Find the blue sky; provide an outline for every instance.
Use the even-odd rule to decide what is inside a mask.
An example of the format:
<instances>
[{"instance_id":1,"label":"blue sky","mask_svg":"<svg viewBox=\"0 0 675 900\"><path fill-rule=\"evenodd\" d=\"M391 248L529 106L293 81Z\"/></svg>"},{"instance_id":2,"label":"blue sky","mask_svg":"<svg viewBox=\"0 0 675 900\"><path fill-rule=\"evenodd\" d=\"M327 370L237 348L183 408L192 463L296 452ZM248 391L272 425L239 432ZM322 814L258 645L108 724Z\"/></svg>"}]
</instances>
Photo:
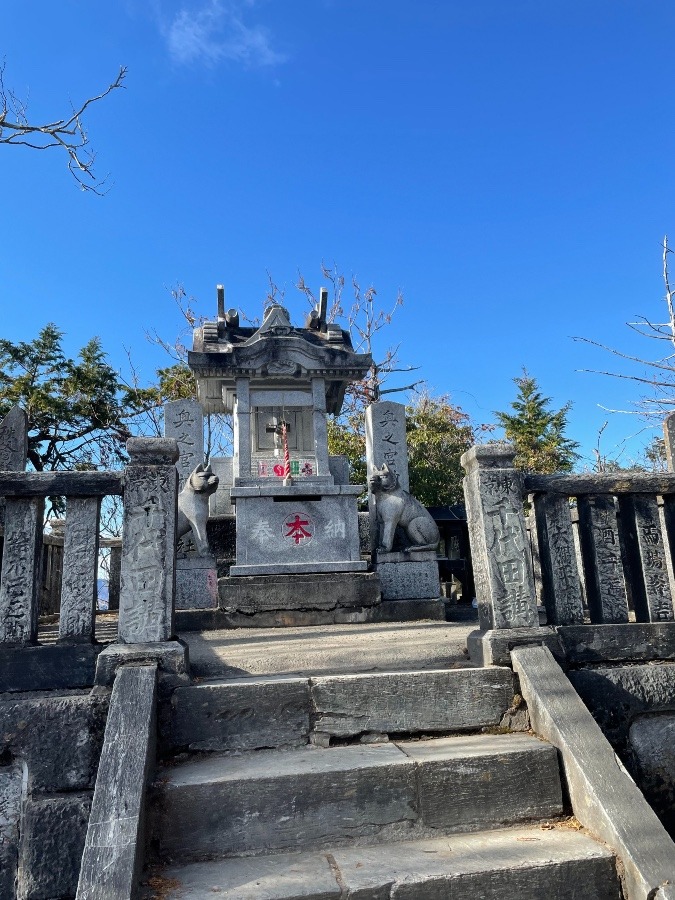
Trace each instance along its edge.
<instances>
[{"instance_id":1,"label":"blue sky","mask_svg":"<svg viewBox=\"0 0 675 900\"><path fill-rule=\"evenodd\" d=\"M32 119L53 118L111 82L121 64L128 66L127 86L91 109L87 124L100 175L111 172L112 188L103 199L77 190L59 154L1 147L0 303L3 336L26 340L51 319L65 331L70 352L98 334L115 365L124 368L126 347L146 377L165 359L144 340L151 328L172 340L180 326L167 289L180 281L206 316L215 314L215 284L225 283L228 304L257 315L266 292L267 270L282 288L298 323L304 306L292 287L299 271L318 289L322 259L374 286L385 307L401 288L406 302L391 326L388 343L401 343L401 361L418 366L434 392L447 392L480 423L514 398L513 379L524 364L558 406L573 400L569 431L589 458L601 424L610 417L601 448L607 453L644 426L636 417L609 415L598 407L625 408L642 394L637 384L577 372L612 366L611 358L570 338L585 335L641 356L655 356L656 343L638 340L624 324L640 315L663 321L660 240L672 227L674 211L672 44L675 9L642 0L433 2L429 0L126 0L117 3L6 0L0 44L7 84L28 101ZM623 461L637 454L647 432L630 441Z\"/></svg>"}]
</instances>

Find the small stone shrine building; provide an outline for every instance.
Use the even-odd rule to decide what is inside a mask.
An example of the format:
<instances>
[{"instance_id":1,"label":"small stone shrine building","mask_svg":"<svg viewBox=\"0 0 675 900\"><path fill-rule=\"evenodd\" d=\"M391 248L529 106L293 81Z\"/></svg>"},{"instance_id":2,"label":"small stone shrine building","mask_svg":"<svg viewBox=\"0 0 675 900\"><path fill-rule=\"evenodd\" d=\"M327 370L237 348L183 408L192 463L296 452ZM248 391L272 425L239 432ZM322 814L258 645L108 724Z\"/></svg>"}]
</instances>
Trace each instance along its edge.
<instances>
[{"instance_id":1,"label":"small stone shrine building","mask_svg":"<svg viewBox=\"0 0 675 900\"><path fill-rule=\"evenodd\" d=\"M366 571L367 565L360 557L356 500L365 487L338 482L331 472L328 448L326 415L339 413L348 383L362 379L372 363L370 355L354 352L348 332L326 321L326 293L322 292L320 306L309 315L306 328L292 327L287 309L277 303L267 308L261 327L241 327L236 310L225 312L220 302L218 320L197 328L188 361L197 379L198 398L204 413L233 413L234 445L232 500L236 507L236 564L230 568L230 576L248 576Z\"/></svg>"}]
</instances>

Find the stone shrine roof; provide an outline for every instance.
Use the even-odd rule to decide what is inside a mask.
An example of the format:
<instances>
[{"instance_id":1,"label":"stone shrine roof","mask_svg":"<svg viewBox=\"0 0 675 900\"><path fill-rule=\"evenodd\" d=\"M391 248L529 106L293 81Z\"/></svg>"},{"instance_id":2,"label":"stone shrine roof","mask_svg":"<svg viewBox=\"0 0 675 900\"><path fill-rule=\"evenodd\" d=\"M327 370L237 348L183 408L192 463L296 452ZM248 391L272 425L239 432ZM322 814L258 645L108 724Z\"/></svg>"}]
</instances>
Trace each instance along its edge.
<instances>
[{"instance_id":1,"label":"stone shrine roof","mask_svg":"<svg viewBox=\"0 0 675 900\"><path fill-rule=\"evenodd\" d=\"M196 376L199 400L205 412L231 411L236 378L248 377L252 388L268 389L290 387L297 389L309 384L311 377L325 377L327 410L330 414L339 412L347 385L364 377L372 363L371 354L354 352L349 333L336 324L323 322L315 315L308 317L312 327L297 328L291 324L288 311L282 305L274 304L266 310L262 325L256 328L240 326L236 314L205 323L194 331L193 348L188 355L188 364Z\"/></svg>"}]
</instances>

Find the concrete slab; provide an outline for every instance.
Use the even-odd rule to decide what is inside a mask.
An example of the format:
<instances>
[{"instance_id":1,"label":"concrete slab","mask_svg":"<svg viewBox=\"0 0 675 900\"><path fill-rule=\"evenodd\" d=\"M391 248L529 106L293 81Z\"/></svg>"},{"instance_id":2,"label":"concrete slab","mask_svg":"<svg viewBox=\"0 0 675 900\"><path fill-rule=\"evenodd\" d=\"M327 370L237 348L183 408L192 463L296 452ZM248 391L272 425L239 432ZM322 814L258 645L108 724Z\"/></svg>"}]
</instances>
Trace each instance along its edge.
<instances>
[{"instance_id":1,"label":"concrete slab","mask_svg":"<svg viewBox=\"0 0 675 900\"><path fill-rule=\"evenodd\" d=\"M421 622L354 625L339 625L278 629L245 629L196 632L182 632L181 636L188 645L191 671L194 676L212 679L254 675L291 674L318 675L347 672L402 671L470 667L469 659L464 652L467 636L474 626L470 623L439 623Z\"/></svg>"}]
</instances>

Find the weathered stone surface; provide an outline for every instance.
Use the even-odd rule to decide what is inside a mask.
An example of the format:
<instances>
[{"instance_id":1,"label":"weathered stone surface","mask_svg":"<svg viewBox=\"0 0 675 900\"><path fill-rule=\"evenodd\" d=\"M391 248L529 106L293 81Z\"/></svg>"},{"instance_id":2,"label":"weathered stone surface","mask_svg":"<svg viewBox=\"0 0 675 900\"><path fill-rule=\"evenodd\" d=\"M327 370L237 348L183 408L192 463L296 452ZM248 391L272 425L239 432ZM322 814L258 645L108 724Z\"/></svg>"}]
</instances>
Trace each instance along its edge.
<instances>
[{"instance_id":1,"label":"weathered stone surface","mask_svg":"<svg viewBox=\"0 0 675 900\"><path fill-rule=\"evenodd\" d=\"M496 725L510 704L513 696L513 677L510 669L490 668L328 676L311 679L311 694L314 713L313 730L341 737L356 735L363 732L404 733L474 729L489 725Z\"/></svg>"},{"instance_id":2,"label":"weathered stone surface","mask_svg":"<svg viewBox=\"0 0 675 900\"><path fill-rule=\"evenodd\" d=\"M218 604L218 581L216 565L214 558L190 557L176 560L176 590L175 609L203 608L216 608Z\"/></svg>"},{"instance_id":3,"label":"weathered stone surface","mask_svg":"<svg viewBox=\"0 0 675 900\"><path fill-rule=\"evenodd\" d=\"M59 636L60 640L93 640L97 593L100 498L69 498L67 502L67 514L64 551Z\"/></svg>"},{"instance_id":4,"label":"weathered stone surface","mask_svg":"<svg viewBox=\"0 0 675 900\"><path fill-rule=\"evenodd\" d=\"M611 743L620 747L624 746L632 720L641 713L675 710L675 663L664 663L659 665L641 665L625 667L586 669L569 672L569 679Z\"/></svg>"},{"instance_id":5,"label":"weathered stone surface","mask_svg":"<svg viewBox=\"0 0 675 900\"><path fill-rule=\"evenodd\" d=\"M667 552L662 531L656 495L643 495L637 494L619 499L625 548L629 571L628 578L636 620L640 622L672 621L675 617L668 568Z\"/></svg>"},{"instance_id":6,"label":"weathered stone surface","mask_svg":"<svg viewBox=\"0 0 675 900\"><path fill-rule=\"evenodd\" d=\"M567 497L549 494L535 495L534 505L542 580L543 599L547 612L548 624L566 625L583 623L584 616L580 577L577 564L569 502Z\"/></svg>"},{"instance_id":7,"label":"weathered stone surface","mask_svg":"<svg viewBox=\"0 0 675 900\"><path fill-rule=\"evenodd\" d=\"M0 471L23 471L26 465L28 446L28 418L26 412L18 405L13 407L0 423Z\"/></svg>"},{"instance_id":8,"label":"weathered stone surface","mask_svg":"<svg viewBox=\"0 0 675 900\"><path fill-rule=\"evenodd\" d=\"M89 823L87 831L77 892L77 900L130 900L137 895L137 886L143 863L144 834L143 827L146 786L154 761L157 665L142 665L121 668L114 684Z\"/></svg>"},{"instance_id":9,"label":"weathered stone surface","mask_svg":"<svg viewBox=\"0 0 675 900\"><path fill-rule=\"evenodd\" d=\"M290 571L325 571L350 569L356 571L365 568L360 561L356 500L361 491L360 486L342 485L338 494L325 494L315 499L307 496L305 485L296 484L287 489L279 488L279 496L240 496L247 488L233 488L232 497L236 500L237 518L237 565L231 568L230 575L249 575ZM265 572L258 571L265 566Z\"/></svg>"},{"instance_id":10,"label":"weathered stone surface","mask_svg":"<svg viewBox=\"0 0 675 900\"><path fill-rule=\"evenodd\" d=\"M25 804L22 825L17 896L26 900L48 900L52 898L75 897L91 804L91 793L80 793L42 799L31 799Z\"/></svg>"},{"instance_id":11,"label":"weathered stone surface","mask_svg":"<svg viewBox=\"0 0 675 900\"><path fill-rule=\"evenodd\" d=\"M636 719L630 727L628 745L630 755L634 763L638 784L671 836L675 835L675 714L666 714L657 716L642 716Z\"/></svg>"},{"instance_id":12,"label":"weathered stone surface","mask_svg":"<svg viewBox=\"0 0 675 900\"><path fill-rule=\"evenodd\" d=\"M101 644L89 645L82 644L74 646L53 645L7 648L0 649L0 692L17 692L74 689L93 685L97 659L102 648Z\"/></svg>"},{"instance_id":13,"label":"weathered stone surface","mask_svg":"<svg viewBox=\"0 0 675 900\"><path fill-rule=\"evenodd\" d=\"M172 698L172 741L175 747L196 750L248 750L273 747L295 746L307 744L310 727L309 682L307 678L272 676L265 678L244 678L225 682L202 684L181 688L175 691Z\"/></svg>"},{"instance_id":14,"label":"weathered stone surface","mask_svg":"<svg viewBox=\"0 0 675 900\"><path fill-rule=\"evenodd\" d=\"M383 600L416 599L436 599L440 597L441 593L438 564L435 551L418 552L407 554L400 553L390 554L378 553L377 572L380 577ZM387 556L404 556L410 559L392 561L386 561ZM430 559L423 561L415 558L424 555L432 556Z\"/></svg>"},{"instance_id":15,"label":"weathered stone surface","mask_svg":"<svg viewBox=\"0 0 675 900\"><path fill-rule=\"evenodd\" d=\"M311 845L319 846L330 841L374 834L385 826L411 822L416 818L414 766L400 750L389 744L364 747L360 746L322 751L312 748L283 752L265 751L234 757L211 757L159 772L161 800L158 806L159 821L155 832L161 857L188 859L201 854L230 855L273 848L288 849Z\"/></svg>"},{"instance_id":16,"label":"weathered stone surface","mask_svg":"<svg viewBox=\"0 0 675 900\"><path fill-rule=\"evenodd\" d=\"M473 447L462 456L461 462L467 474L463 481L480 625L481 630L508 628L537 627L538 619L533 573L528 551L528 541L523 512L523 488L521 474L513 468L514 448L508 444L495 443Z\"/></svg>"},{"instance_id":17,"label":"weathered stone surface","mask_svg":"<svg viewBox=\"0 0 675 900\"><path fill-rule=\"evenodd\" d=\"M445 621L446 617L445 601L440 599L384 600L378 605L372 608L372 613L366 621L383 622L408 622L425 620L440 621Z\"/></svg>"},{"instance_id":18,"label":"weathered stone surface","mask_svg":"<svg viewBox=\"0 0 675 900\"><path fill-rule=\"evenodd\" d=\"M211 457L209 462L213 473L218 477L219 481L217 491L209 497L209 516L234 516L235 510L229 494L233 484L233 457Z\"/></svg>"},{"instance_id":19,"label":"weathered stone surface","mask_svg":"<svg viewBox=\"0 0 675 900\"><path fill-rule=\"evenodd\" d=\"M179 474L179 488L183 487L189 476L198 464L204 462L203 417L202 408L197 400L178 400L164 403L164 433L166 438L173 438L178 445L179 457L176 464Z\"/></svg>"},{"instance_id":20,"label":"weathered stone surface","mask_svg":"<svg viewBox=\"0 0 675 900\"><path fill-rule=\"evenodd\" d=\"M419 808L423 824L437 828L466 829L555 817L562 814L562 796L556 749L528 735L467 735L399 745L410 758L418 764Z\"/></svg>"},{"instance_id":21,"label":"weathered stone surface","mask_svg":"<svg viewBox=\"0 0 675 900\"><path fill-rule=\"evenodd\" d=\"M219 899L228 900L338 900L347 896L356 900L450 900L503 900L510 897L526 900L577 897L587 900L618 900L620 892L612 853L587 836L563 829L520 828L512 829L379 845L335 848L330 855L314 852L197 863L162 870L167 900L202 900L217 885Z\"/></svg>"},{"instance_id":22,"label":"weathered stone surface","mask_svg":"<svg viewBox=\"0 0 675 900\"><path fill-rule=\"evenodd\" d=\"M433 622L372 624L365 628L356 628L351 625L333 625L325 627L248 630L221 630L185 633L183 637L189 645L191 671L195 677L209 679L237 678L244 675L301 674L316 676L338 673L395 672L465 667L470 667L465 651L466 636L471 626Z\"/></svg>"},{"instance_id":23,"label":"weathered stone surface","mask_svg":"<svg viewBox=\"0 0 675 900\"><path fill-rule=\"evenodd\" d=\"M23 795L23 768L19 762L8 766L0 766L0 897L13 898L15 890L15 881L17 874L20 830L21 810Z\"/></svg>"},{"instance_id":24,"label":"weathered stone surface","mask_svg":"<svg viewBox=\"0 0 675 900\"><path fill-rule=\"evenodd\" d=\"M578 497L579 528L588 605L592 623L619 623L628 621L628 605L625 580L621 555L619 530L614 497L607 495Z\"/></svg>"},{"instance_id":25,"label":"weathered stone surface","mask_svg":"<svg viewBox=\"0 0 675 900\"><path fill-rule=\"evenodd\" d=\"M558 629L558 634L569 663L573 665L604 662L645 662L653 660L675 660L675 623L629 623L625 624L577 626Z\"/></svg>"},{"instance_id":26,"label":"weathered stone surface","mask_svg":"<svg viewBox=\"0 0 675 900\"><path fill-rule=\"evenodd\" d=\"M120 583L121 569L122 549L120 545L119 547L112 547L110 551L109 576L108 597L108 610L119 610Z\"/></svg>"},{"instance_id":27,"label":"weathered stone surface","mask_svg":"<svg viewBox=\"0 0 675 900\"><path fill-rule=\"evenodd\" d=\"M169 640L173 636L174 626L173 618L175 582L177 486L177 473L173 464L177 450L175 441L164 439L149 439L131 438L126 444L133 462L125 470L124 517L123 525L124 537L121 573L119 639L127 644ZM133 464L135 458L141 460L141 464ZM162 463L150 463L157 458Z\"/></svg>"},{"instance_id":28,"label":"weathered stone surface","mask_svg":"<svg viewBox=\"0 0 675 900\"><path fill-rule=\"evenodd\" d=\"M389 401L379 401L366 407L366 448L367 472L369 479L375 469L384 463L398 475L400 487L409 492L409 478L406 433L405 405Z\"/></svg>"},{"instance_id":29,"label":"weathered stone surface","mask_svg":"<svg viewBox=\"0 0 675 900\"><path fill-rule=\"evenodd\" d=\"M323 575L282 575L227 578L219 579L220 607L228 610L251 614L269 611L302 609L329 610L339 607L343 608L372 606L380 601L380 580L377 573L359 573L327 573Z\"/></svg>"},{"instance_id":30,"label":"weathered stone surface","mask_svg":"<svg viewBox=\"0 0 675 900\"><path fill-rule=\"evenodd\" d=\"M92 788L99 759L108 704L107 698L80 694L57 696L50 695L21 697L17 696L0 700L0 755L7 754L24 761L27 767L29 793L56 793L64 791L80 791Z\"/></svg>"},{"instance_id":31,"label":"weathered stone surface","mask_svg":"<svg viewBox=\"0 0 675 900\"><path fill-rule=\"evenodd\" d=\"M179 640L161 642L153 642L142 644L110 644L99 654L96 670L96 685L112 686L119 666L127 665L142 665L157 664L160 678L174 685L182 685L188 681L189 655L187 646Z\"/></svg>"},{"instance_id":32,"label":"weathered stone surface","mask_svg":"<svg viewBox=\"0 0 675 900\"><path fill-rule=\"evenodd\" d=\"M485 632L478 630L471 631L467 637L467 650L472 663L477 666L511 666L511 652L515 647L532 645L537 646L547 646L557 659L562 659L563 655L558 636L551 628L541 626L536 628L495 629Z\"/></svg>"},{"instance_id":33,"label":"weathered stone surface","mask_svg":"<svg viewBox=\"0 0 675 900\"><path fill-rule=\"evenodd\" d=\"M329 457L329 470L334 480L335 484L349 484L350 475L349 462L348 457L344 455L334 455Z\"/></svg>"},{"instance_id":34,"label":"weathered stone surface","mask_svg":"<svg viewBox=\"0 0 675 900\"><path fill-rule=\"evenodd\" d=\"M36 642L40 584L40 561L43 501L36 498L16 499L7 498L5 508L5 532L3 549L2 570L0 574L0 644L30 644Z\"/></svg>"},{"instance_id":35,"label":"weathered stone surface","mask_svg":"<svg viewBox=\"0 0 675 900\"><path fill-rule=\"evenodd\" d=\"M580 822L614 850L623 865L625 894L632 900L650 900L660 885L675 881L675 846L640 791L625 771L599 727L546 647L519 647L512 652L514 668L520 679L521 693L527 702L533 729L560 750L573 813Z\"/></svg>"},{"instance_id":36,"label":"weathered stone surface","mask_svg":"<svg viewBox=\"0 0 675 900\"><path fill-rule=\"evenodd\" d=\"M586 836L562 830L509 829L471 835L454 835L449 839L437 839L378 847L338 848L333 854L340 879L355 900L379 900L388 896L396 900L502 900L513 897L522 900L542 900L546 898L582 897L586 900L618 900L620 893L613 859L606 849Z\"/></svg>"}]
</instances>

